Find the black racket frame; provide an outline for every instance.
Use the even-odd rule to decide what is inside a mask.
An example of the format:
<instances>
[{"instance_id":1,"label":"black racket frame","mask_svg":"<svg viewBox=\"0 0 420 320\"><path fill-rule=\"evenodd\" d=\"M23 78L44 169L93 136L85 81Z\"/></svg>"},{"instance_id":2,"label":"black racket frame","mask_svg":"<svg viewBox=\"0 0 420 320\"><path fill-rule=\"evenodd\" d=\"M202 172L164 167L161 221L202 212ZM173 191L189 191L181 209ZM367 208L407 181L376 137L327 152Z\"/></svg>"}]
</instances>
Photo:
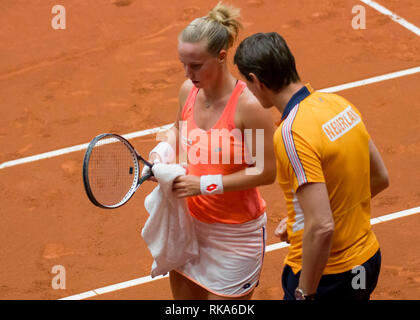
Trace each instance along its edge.
<instances>
[{"instance_id":1,"label":"black racket frame","mask_svg":"<svg viewBox=\"0 0 420 320\"><path fill-rule=\"evenodd\" d=\"M89 181L88 170L90 157L93 150L97 142L100 140L108 138L115 138L123 142L133 155L135 155L138 161L140 161L151 168L153 167L153 164L145 160L135 149L128 140L121 136L117 134L109 133L104 133L95 137L89 144L85 153L83 163L83 180L86 193L90 201L95 205L101 208L108 209L115 209L120 207L129 201L142 183L154 175L151 169L150 173L142 177L137 177L137 184L134 190L125 201L121 202L117 205L111 206L107 206L102 204L96 200L90 187ZM139 175L141 174L139 171Z\"/></svg>"}]
</instances>

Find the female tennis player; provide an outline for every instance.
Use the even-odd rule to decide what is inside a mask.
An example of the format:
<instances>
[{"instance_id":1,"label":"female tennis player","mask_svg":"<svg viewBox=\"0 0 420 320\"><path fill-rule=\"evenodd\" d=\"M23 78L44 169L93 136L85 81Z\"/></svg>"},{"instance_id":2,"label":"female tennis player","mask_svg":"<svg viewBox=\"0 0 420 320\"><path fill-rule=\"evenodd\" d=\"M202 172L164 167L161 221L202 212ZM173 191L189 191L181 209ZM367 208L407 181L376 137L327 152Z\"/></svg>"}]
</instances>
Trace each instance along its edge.
<instances>
[{"instance_id":1,"label":"female tennis player","mask_svg":"<svg viewBox=\"0 0 420 320\"><path fill-rule=\"evenodd\" d=\"M265 249L266 205L256 186L274 183L276 172L276 167L272 141L274 129L271 113L262 108L257 100L247 88L245 83L236 79L229 71L227 66L228 50L233 45L241 26L239 20L239 9L219 3L208 15L194 20L180 33L178 47L179 58L184 67L187 79L180 88L177 120L166 136L166 140L159 143L150 153L150 161L173 162L180 142L187 156L187 175L178 177L174 182L173 191L180 197L186 197L189 211L194 221L200 246L200 257L169 273L174 299L250 299L259 280ZM251 150L257 150L254 158ZM247 139L247 132L252 133Z\"/></svg>"}]
</instances>

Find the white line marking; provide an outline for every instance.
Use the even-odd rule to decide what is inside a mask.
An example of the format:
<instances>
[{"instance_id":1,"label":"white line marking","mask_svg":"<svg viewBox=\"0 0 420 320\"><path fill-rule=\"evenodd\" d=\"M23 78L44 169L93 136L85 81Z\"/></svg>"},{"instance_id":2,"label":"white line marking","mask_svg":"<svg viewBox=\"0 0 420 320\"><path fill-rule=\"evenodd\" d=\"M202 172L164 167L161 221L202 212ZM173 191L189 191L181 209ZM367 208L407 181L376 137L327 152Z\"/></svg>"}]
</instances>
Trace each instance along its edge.
<instances>
[{"instance_id":1,"label":"white line marking","mask_svg":"<svg viewBox=\"0 0 420 320\"><path fill-rule=\"evenodd\" d=\"M413 208L398 212L382 216L374 218L374 219L378 220L373 223L371 222L372 225L379 223L388 221L411 215L416 214L420 212L420 207L417 207Z\"/></svg>"},{"instance_id":2,"label":"white line marking","mask_svg":"<svg viewBox=\"0 0 420 320\"><path fill-rule=\"evenodd\" d=\"M266 248L266 252L269 252L284 248L288 247L289 245L288 243L284 242L278 242L280 243L275 243L267 246Z\"/></svg>"},{"instance_id":3,"label":"white line marking","mask_svg":"<svg viewBox=\"0 0 420 320\"><path fill-rule=\"evenodd\" d=\"M89 143L85 143L71 147L61 149L32 156L10 161L2 163L0 166L0 169L2 169L26 163L54 157L70 153L87 149ZM165 130L171 127L172 124L162 126L158 127L141 131L130 133L122 136L127 139L132 139L138 137L149 135L159 132L161 130Z\"/></svg>"},{"instance_id":4,"label":"white line marking","mask_svg":"<svg viewBox=\"0 0 420 320\"><path fill-rule=\"evenodd\" d=\"M164 276L160 276L153 278L151 276L147 276L112 285L107 286L71 296L66 297L58 300L80 300L89 298L94 296L103 294L123 289L151 282L169 277L166 275Z\"/></svg>"},{"instance_id":5,"label":"white line marking","mask_svg":"<svg viewBox=\"0 0 420 320\"><path fill-rule=\"evenodd\" d=\"M166 278L169 276L167 275L163 276L159 276L151 279L151 276L147 276L112 285L105 287L88 291L86 292L74 295L59 299L60 300L80 300L93 297L93 296L111 292L135 286ZM380 223L385 222L420 213L420 206L417 207L394 213L374 218L371 219L371 225L379 224ZM285 242L281 242L266 246L266 253L273 251L283 248L290 246Z\"/></svg>"},{"instance_id":6,"label":"white line marking","mask_svg":"<svg viewBox=\"0 0 420 320\"><path fill-rule=\"evenodd\" d=\"M357 87L377 82L413 74L420 72L420 67L414 67L409 69L404 70L379 76L345 84L324 89L317 90L321 92L335 92ZM88 147L88 143L78 145L53 151L40 154L6 162L0 164L0 170L5 168L36 161L63 155L73 152L84 150ZM139 131L123 135L127 139L132 139L138 137L149 135L159 132L161 130L165 130L171 127L173 124L168 124L156 128Z\"/></svg>"},{"instance_id":7,"label":"white line marking","mask_svg":"<svg viewBox=\"0 0 420 320\"><path fill-rule=\"evenodd\" d=\"M98 295L111 292L122 289L127 288L138 285L155 281L169 276L161 276L153 278L151 276L147 276L145 277L140 278L132 280L131 280L117 284L104 287L97 289L94 290Z\"/></svg>"},{"instance_id":8,"label":"white line marking","mask_svg":"<svg viewBox=\"0 0 420 320\"><path fill-rule=\"evenodd\" d=\"M58 300L81 300L93 297L97 295L97 293L93 290L76 295L67 297Z\"/></svg>"},{"instance_id":9,"label":"white line marking","mask_svg":"<svg viewBox=\"0 0 420 320\"><path fill-rule=\"evenodd\" d=\"M383 75L370 78L345 84L324 89L319 90L317 91L331 93L361 86L392 79L413 74L418 73L420 72L420 67L415 67L408 69Z\"/></svg>"},{"instance_id":10,"label":"white line marking","mask_svg":"<svg viewBox=\"0 0 420 320\"><path fill-rule=\"evenodd\" d=\"M374 1L368 0L359 0L362 2L368 5L379 12L390 17L392 20L398 23L407 29L411 31L417 35L418 36L420 36L420 28L410 23L404 19L400 17L386 8Z\"/></svg>"}]
</instances>

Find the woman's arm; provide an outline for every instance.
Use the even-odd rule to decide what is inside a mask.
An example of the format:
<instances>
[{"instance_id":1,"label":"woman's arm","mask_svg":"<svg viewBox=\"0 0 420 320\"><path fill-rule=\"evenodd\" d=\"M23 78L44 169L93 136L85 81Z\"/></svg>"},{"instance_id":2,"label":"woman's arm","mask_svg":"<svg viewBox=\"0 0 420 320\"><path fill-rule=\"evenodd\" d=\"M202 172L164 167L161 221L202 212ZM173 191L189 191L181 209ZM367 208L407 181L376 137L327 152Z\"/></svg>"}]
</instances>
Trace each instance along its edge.
<instances>
[{"instance_id":1,"label":"woman's arm","mask_svg":"<svg viewBox=\"0 0 420 320\"><path fill-rule=\"evenodd\" d=\"M255 162L253 166L228 175L223 176L223 184L225 192L251 188L263 185L271 184L275 181L276 173L276 165L273 142L274 124L272 117L271 112L261 106L254 96L245 99L247 100L239 106L238 125L243 131L247 130L252 132L252 144L247 142L248 148L255 156Z\"/></svg>"}]
</instances>

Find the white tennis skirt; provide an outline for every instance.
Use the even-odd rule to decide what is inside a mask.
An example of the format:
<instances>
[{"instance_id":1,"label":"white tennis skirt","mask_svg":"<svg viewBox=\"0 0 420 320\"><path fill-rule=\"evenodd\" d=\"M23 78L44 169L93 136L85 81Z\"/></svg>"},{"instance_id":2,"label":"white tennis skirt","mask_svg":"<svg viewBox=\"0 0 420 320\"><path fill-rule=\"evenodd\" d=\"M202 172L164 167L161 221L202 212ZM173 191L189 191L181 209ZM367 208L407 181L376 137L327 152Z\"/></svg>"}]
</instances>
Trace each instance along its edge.
<instances>
[{"instance_id":1,"label":"white tennis skirt","mask_svg":"<svg viewBox=\"0 0 420 320\"><path fill-rule=\"evenodd\" d=\"M215 295L230 297L239 297L248 294L258 283L262 267L264 257L266 240L266 228L267 218L265 213L256 219L242 224L223 224L219 223L207 224L193 218L200 250L199 257L189 262L182 267L175 270L178 272Z\"/></svg>"}]
</instances>

